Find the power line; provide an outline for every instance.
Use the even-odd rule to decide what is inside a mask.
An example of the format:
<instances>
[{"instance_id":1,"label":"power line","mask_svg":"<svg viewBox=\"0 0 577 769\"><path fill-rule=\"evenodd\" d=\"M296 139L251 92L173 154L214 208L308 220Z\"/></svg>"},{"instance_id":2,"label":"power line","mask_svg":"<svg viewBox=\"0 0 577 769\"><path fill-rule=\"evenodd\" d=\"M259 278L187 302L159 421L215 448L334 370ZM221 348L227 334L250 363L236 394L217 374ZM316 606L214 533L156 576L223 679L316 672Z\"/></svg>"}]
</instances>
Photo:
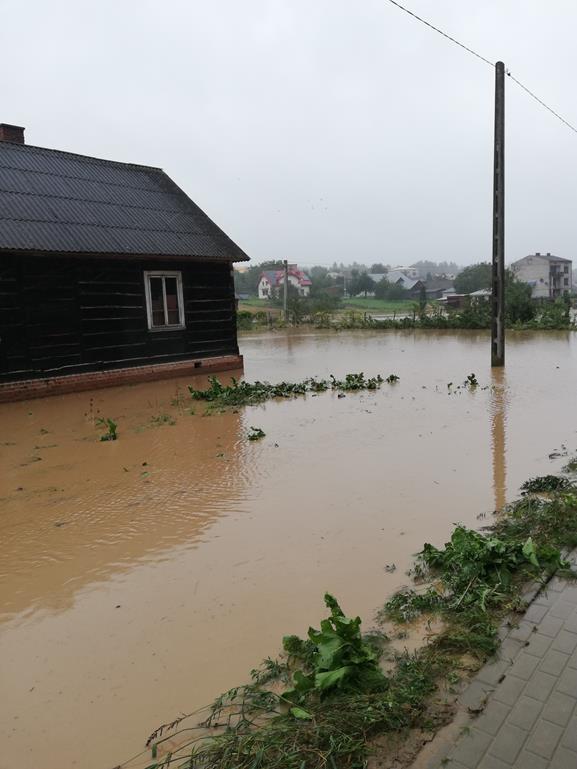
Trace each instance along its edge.
<instances>
[{"instance_id":1,"label":"power line","mask_svg":"<svg viewBox=\"0 0 577 769\"><path fill-rule=\"evenodd\" d=\"M568 127L571 130L577 134L577 129L566 120L563 117L550 107L538 97L522 83L516 78L512 75L510 71L507 71L506 74L519 86L536 101Z\"/></svg>"},{"instance_id":2,"label":"power line","mask_svg":"<svg viewBox=\"0 0 577 769\"><path fill-rule=\"evenodd\" d=\"M472 49L457 40L404 6L394 0L387 0L401 10L435 31L445 38L494 68L495 64ZM577 129L573 125L547 104L516 78L507 69L506 74L513 81L539 104L552 114L571 130L577 134Z\"/></svg>"},{"instance_id":3,"label":"power line","mask_svg":"<svg viewBox=\"0 0 577 769\"><path fill-rule=\"evenodd\" d=\"M494 67L494 63L472 49L460 42L443 31L394 0L387 0L392 4L438 33L455 44L489 65L489 66Z\"/></svg>"}]
</instances>

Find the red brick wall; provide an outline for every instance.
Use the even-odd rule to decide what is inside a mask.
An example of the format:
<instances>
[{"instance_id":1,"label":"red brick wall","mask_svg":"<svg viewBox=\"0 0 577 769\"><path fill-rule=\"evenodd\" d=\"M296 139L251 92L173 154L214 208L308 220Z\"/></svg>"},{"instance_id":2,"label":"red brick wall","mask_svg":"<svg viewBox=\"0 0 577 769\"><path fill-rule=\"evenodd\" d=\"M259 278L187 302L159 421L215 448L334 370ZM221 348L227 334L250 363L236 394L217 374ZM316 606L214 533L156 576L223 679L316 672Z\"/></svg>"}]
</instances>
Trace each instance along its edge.
<instances>
[{"instance_id":1,"label":"red brick wall","mask_svg":"<svg viewBox=\"0 0 577 769\"><path fill-rule=\"evenodd\" d=\"M42 379L35 379L4 383L0 383L0 402L18 401L60 394L162 379L185 376L191 374L201 374L243 368L243 357L239 355L226 356L144 366L67 375Z\"/></svg>"}]
</instances>

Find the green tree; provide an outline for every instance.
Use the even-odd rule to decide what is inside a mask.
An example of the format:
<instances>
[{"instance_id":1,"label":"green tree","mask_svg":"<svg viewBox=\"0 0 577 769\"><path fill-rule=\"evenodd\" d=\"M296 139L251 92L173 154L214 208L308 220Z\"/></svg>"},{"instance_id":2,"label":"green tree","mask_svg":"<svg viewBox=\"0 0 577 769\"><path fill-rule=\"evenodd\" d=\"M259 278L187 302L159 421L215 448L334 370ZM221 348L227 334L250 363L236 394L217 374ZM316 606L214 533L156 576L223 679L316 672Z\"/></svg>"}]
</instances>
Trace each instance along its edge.
<instances>
[{"instance_id":1,"label":"green tree","mask_svg":"<svg viewBox=\"0 0 577 769\"><path fill-rule=\"evenodd\" d=\"M456 278L454 283L455 291L461 294L467 294L482 289L488 289L491 285L491 278L492 268L490 263L479 263L465 268Z\"/></svg>"},{"instance_id":2,"label":"green tree","mask_svg":"<svg viewBox=\"0 0 577 769\"><path fill-rule=\"evenodd\" d=\"M364 292L365 298L369 292L374 292L376 284L369 276L366 272L356 275L358 276L352 278L350 285L350 292L351 296L355 296Z\"/></svg>"},{"instance_id":3,"label":"green tree","mask_svg":"<svg viewBox=\"0 0 577 769\"><path fill-rule=\"evenodd\" d=\"M329 276L327 267L316 266L307 272L311 280L311 295L320 296L329 288L335 285L334 279Z\"/></svg>"},{"instance_id":4,"label":"green tree","mask_svg":"<svg viewBox=\"0 0 577 769\"><path fill-rule=\"evenodd\" d=\"M506 320L509 324L530 322L536 315L536 306L531 297L532 292L531 288L528 284L518 281L510 270L507 270L505 284L505 308Z\"/></svg>"},{"instance_id":5,"label":"green tree","mask_svg":"<svg viewBox=\"0 0 577 769\"><path fill-rule=\"evenodd\" d=\"M427 298L425 284L421 284L419 292L419 311L421 315L425 312L427 304Z\"/></svg>"},{"instance_id":6,"label":"green tree","mask_svg":"<svg viewBox=\"0 0 577 769\"><path fill-rule=\"evenodd\" d=\"M402 300L408 298L408 292L400 285L390 282L384 277L375 287L375 296L380 299L391 300Z\"/></svg>"},{"instance_id":7,"label":"green tree","mask_svg":"<svg viewBox=\"0 0 577 769\"><path fill-rule=\"evenodd\" d=\"M369 272L369 273L374 274L384 274L388 272L388 267L381 263L375 263L370 267Z\"/></svg>"}]
</instances>

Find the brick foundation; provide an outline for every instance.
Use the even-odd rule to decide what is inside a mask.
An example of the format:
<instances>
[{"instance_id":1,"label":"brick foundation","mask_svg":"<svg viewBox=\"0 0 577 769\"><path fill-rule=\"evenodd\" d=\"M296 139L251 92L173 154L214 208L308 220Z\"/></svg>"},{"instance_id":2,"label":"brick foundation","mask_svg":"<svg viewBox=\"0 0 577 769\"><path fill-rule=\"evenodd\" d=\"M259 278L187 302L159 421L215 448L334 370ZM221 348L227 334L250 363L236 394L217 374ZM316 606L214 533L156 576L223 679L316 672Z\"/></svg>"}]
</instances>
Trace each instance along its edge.
<instances>
[{"instance_id":1,"label":"brick foundation","mask_svg":"<svg viewBox=\"0 0 577 769\"><path fill-rule=\"evenodd\" d=\"M240 354L217 357L108 370L81 373L38 379L33 379L4 383L0 383L0 403L18 401L87 390L192 375L197 375L243 368L243 358Z\"/></svg>"}]
</instances>

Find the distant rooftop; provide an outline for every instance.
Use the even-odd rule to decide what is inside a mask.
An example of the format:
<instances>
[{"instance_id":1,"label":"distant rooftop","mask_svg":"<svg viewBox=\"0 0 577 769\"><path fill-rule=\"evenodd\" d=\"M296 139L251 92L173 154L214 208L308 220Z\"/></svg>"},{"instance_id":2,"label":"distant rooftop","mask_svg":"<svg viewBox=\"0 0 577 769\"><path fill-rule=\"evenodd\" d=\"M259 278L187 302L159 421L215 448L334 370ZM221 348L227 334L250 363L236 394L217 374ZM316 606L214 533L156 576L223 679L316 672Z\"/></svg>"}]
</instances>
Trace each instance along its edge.
<instances>
[{"instance_id":1,"label":"distant rooftop","mask_svg":"<svg viewBox=\"0 0 577 769\"><path fill-rule=\"evenodd\" d=\"M536 257L544 259L550 261L567 262L568 264L572 260L553 255L549 252L545 253L535 252L537 253L526 255L532 257ZM522 258L527 258L526 256ZM516 260L519 261L521 260Z\"/></svg>"}]
</instances>

